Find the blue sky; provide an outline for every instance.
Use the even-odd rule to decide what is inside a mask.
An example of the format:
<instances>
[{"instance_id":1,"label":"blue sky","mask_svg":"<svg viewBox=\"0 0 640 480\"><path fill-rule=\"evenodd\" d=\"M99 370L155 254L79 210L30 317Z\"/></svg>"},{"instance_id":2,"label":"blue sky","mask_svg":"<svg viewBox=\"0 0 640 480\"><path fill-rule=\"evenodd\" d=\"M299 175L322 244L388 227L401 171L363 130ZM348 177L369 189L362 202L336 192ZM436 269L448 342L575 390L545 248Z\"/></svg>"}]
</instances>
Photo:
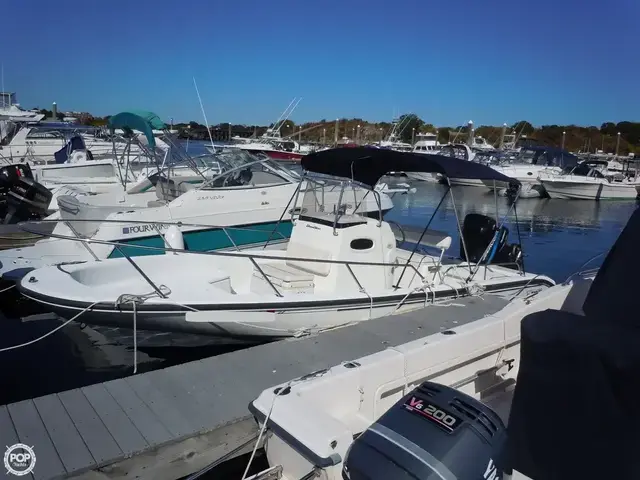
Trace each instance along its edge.
<instances>
[{"instance_id":1,"label":"blue sky","mask_svg":"<svg viewBox=\"0 0 640 480\"><path fill-rule=\"evenodd\" d=\"M48 107L56 100L61 110L79 110L105 115L132 108L156 111L163 119L203 121L192 78L196 78L209 122L262 123L274 121L294 96L304 97L292 117L295 122L343 117L359 117L377 121L390 120L394 113L414 112L435 125L458 125L472 119L477 125L511 123L524 118L535 124L561 124L600 125L603 121L640 120L640 2L636 0L539 0L532 2L497 0L459 0L454 2L367 0L191 0L110 0L105 2L88 0L4 0L2 8L4 48L0 49L6 90L16 91L23 107Z\"/></svg>"}]
</instances>

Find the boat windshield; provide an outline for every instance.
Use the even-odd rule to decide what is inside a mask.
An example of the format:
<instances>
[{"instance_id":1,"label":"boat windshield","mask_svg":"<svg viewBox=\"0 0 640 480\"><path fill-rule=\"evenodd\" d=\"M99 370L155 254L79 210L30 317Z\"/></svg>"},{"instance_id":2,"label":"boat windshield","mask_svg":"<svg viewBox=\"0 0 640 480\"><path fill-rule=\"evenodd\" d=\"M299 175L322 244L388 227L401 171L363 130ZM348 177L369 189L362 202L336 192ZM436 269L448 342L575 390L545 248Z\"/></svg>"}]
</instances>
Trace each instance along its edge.
<instances>
[{"instance_id":1,"label":"boat windshield","mask_svg":"<svg viewBox=\"0 0 640 480\"><path fill-rule=\"evenodd\" d=\"M581 176L588 176L598 178L605 178L605 174L604 176L597 167L602 165L595 164L591 164L588 162L583 162L576 165L570 166L564 166L563 172L566 174Z\"/></svg>"},{"instance_id":2,"label":"boat windshield","mask_svg":"<svg viewBox=\"0 0 640 480\"><path fill-rule=\"evenodd\" d=\"M217 162L221 172L208 182L204 188L213 188L239 186L252 186L298 182L300 177L297 173L287 169L265 156L257 156L241 149L226 149L218 153L207 155L210 162Z\"/></svg>"},{"instance_id":3,"label":"boat windshield","mask_svg":"<svg viewBox=\"0 0 640 480\"><path fill-rule=\"evenodd\" d=\"M474 160L479 163L493 165L499 164L507 161L508 159L506 155L502 152L495 150L481 150L476 153Z\"/></svg>"}]
</instances>

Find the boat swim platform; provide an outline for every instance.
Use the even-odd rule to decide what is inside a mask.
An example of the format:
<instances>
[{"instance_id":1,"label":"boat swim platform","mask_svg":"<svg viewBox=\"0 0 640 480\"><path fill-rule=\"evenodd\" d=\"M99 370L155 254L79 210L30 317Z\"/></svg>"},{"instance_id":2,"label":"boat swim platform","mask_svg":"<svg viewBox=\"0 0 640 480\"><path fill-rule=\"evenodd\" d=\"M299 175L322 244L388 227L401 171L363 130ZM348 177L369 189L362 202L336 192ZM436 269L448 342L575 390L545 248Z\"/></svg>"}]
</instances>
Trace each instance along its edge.
<instances>
[{"instance_id":1,"label":"boat swim platform","mask_svg":"<svg viewBox=\"0 0 640 480\"><path fill-rule=\"evenodd\" d=\"M32 473L21 478L45 479L58 478L107 479L175 479L191 474L226 456L230 458L252 451L259 431L247 407L266 388L324 369L468 323L499 311L507 304L507 299L489 294L457 299L445 304L363 322L310 336L278 341L111 381L0 406L0 445L7 447L20 442L32 447L36 456L36 464Z\"/></svg>"}]
</instances>

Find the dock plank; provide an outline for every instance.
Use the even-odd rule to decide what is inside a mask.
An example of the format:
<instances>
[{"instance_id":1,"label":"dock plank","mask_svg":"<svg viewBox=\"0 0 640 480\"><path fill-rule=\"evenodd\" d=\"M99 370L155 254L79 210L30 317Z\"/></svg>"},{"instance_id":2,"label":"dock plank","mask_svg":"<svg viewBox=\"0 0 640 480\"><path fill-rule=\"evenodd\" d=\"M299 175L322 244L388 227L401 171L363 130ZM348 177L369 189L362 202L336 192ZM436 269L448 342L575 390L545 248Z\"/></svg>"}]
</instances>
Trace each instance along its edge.
<instances>
[{"instance_id":1,"label":"dock plank","mask_svg":"<svg viewBox=\"0 0 640 480\"><path fill-rule=\"evenodd\" d=\"M125 379L129 386L134 390L137 395L155 414L174 437L181 437L198 429L199 425L190 421L187 413L193 410L193 401L183 394L181 400L175 391L175 386L166 375L161 372L151 372L146 375L138 375Z\"/></svg>"},{"instance_id":2,"label":"dock plank","mask_svg":"<svg viewBox=\"0 0 640 480\"><path fill-rule=\"evenodd\" d=\"M36 456L36 463L33 472L34 479L47 479L67 473L62 461L32 400L26 400L8 405L8 410L20 442L32 447Z\"/></svg>"},{"instance_id":3,"label":"dock plank","mask_svg":"<svg viewBox=\"0 0 640 480\"><path fill-rule=\"evenodd\" d=\"M34 399L34 403L65 468L69 472L84 469L96 463L94 459L64 407L56 394L52 394Z\"/></svg>"},{"instance_id":4,"label":"dock plank","mask_svg":"<svg viewBox=\"0 0 640 480\"><path fill-rule=\"evenodd\" d=\"M20 443L12 421L6 406L0 406L0 446L3 450L11 446L15 444ZM33 479L33 475L29 474L21 477L23 479ZM9 477L9 473L5 472L5 477ZM37 453L36 458L37 460Z\"/></svg>"},{"instance_id":5,"label":"dock plank","mask_svg":"<svg viewBox=\"0 0 640 480\"><path fill-rule=\"evenodd\" d=\"M96 384L80 389L102 422L125 456L129 455L142 451L149 446L149 444L131 420L127 414L106 389L104 384Z\"/></svg>"},{"instance_id":6,"label":"dock plank","mask_svg":"<svg viewBox=\"0 0 640 480\"><path fill-rule=\"evenodd\" d=\"M123 452L103 422L81 390L75 389L58 394L59 398L85 443L96 463L101 464L108 460L116 459L121 456Z\"/></svg>"},{"instance_id":7,"label":"dock plank","mask_svg":"<svg viewBox=\"0 0 640 480\"><path fill-rule=\"evenodd\" d=\"M188 412L191 424L197 425L204 430L210 425L212 409L219 407L219 403L214 383L214 377L210 372L206 371L204 366L201 361L184 364L184 368L169 369L166 373L167 381L171 382L176 392L182 391L182 396L178 396L178 401L185 404L190 404L192 408Z\"/></svg>"},{"instance_id":8,"label":"dock plank","mask_svg":"<svg viewBox=\"0 0 640 480\"><path fill-rule=\"evenodd\" d=\"M164 424L162 420L144 403L132 389L125 379L118 379L104 384L107 390L124 411L145 439L151 445L158 445L170 440L174 437Z\"/></svg>"}]
</instances>

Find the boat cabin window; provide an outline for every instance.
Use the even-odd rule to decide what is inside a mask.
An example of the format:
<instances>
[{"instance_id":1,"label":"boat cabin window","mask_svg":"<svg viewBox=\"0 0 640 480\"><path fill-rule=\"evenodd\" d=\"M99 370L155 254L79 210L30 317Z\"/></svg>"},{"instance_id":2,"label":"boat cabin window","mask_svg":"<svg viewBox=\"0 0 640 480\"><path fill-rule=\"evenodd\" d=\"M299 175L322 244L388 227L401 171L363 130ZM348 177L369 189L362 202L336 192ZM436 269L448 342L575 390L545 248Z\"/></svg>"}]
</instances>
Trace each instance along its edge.
<instances>
[{"instance_id":1,"label":"boat cabin window","mask_svg":"<svg viewBox=\"0 0 640 480\"><path fill-rule=\"evenodd\" d=\"M64 135L61 132L53 130L31 130L26 137L28 139L64 139Z\"/></svg>"}]
</instances>

